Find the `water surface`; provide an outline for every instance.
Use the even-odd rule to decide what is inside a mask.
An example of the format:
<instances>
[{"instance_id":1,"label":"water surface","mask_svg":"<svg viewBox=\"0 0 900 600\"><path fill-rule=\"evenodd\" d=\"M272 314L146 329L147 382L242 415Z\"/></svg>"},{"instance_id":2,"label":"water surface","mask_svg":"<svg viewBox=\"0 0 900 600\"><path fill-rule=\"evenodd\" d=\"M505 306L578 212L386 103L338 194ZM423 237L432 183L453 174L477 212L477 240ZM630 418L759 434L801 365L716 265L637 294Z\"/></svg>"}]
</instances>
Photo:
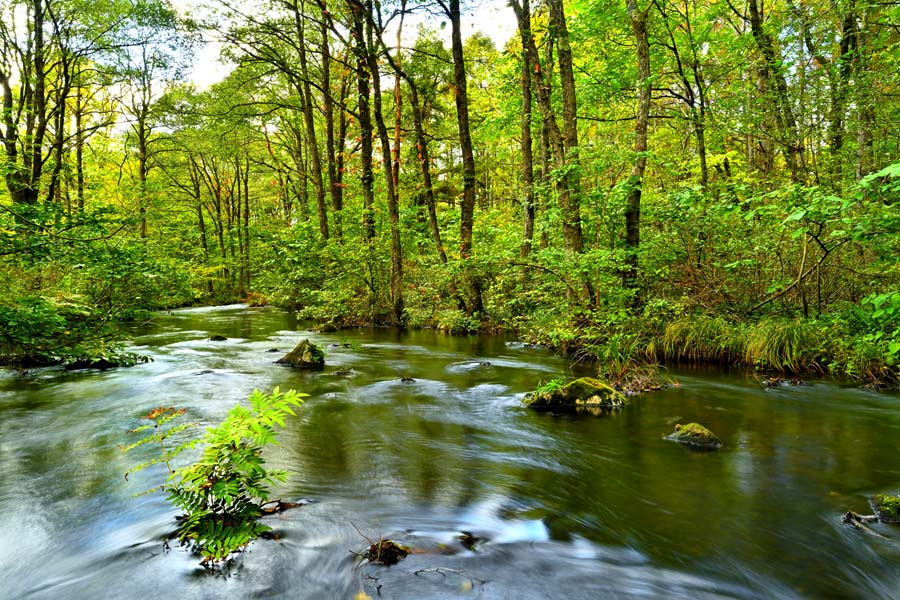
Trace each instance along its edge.
<instances>
[{"instance_id":1,"label":"water surface","mask_svg":"<svg viewBox=\"0 0 900 600\"><path fill-rule=\"evenodd\" d=\"M466 598L900 598L900 529L875 524L883 539L842 527L838 518L846 509L867 512L866 495L900 491L900 397L823 382L767 389L751 376L712 371L667 373L679 386L641 397L620 413L598 418L535 414L520 407L522 395L544 380L574 374L563 359L500 337L451 337L428 331L358 330L326 334L311 333L283 311L236 306L175 311L133 331L133 349L153 356L154 362L128 369L76 372L45 368L22 375L0 371L0 598L351 598L362 590L375 597L413 599ZM141 414L158 405L185 407L192 420L213 425L255 388L269 390L276 385L311 394L267 456L270 465L291 473L276 495L286 500L310 499L313 503L268 519L279 539L255 541L226 576L206 573L184 548L164 546L177 514L160 495L132 496L165 476L152 469L125 480L123 474L138 458L118 451ZM395 567L359 566L353 554L369 544L363 537L391 537L419 550ZM702 421L726 442L716 453L696 453L661 439L678 422ZM304 336L326 347L328 367L322 372L304 372L272 364ZM473 551L459 542L461 531L479 538ZM224 343L207 340L212 333L229 337Z\"/></svg>"}]
</instances>

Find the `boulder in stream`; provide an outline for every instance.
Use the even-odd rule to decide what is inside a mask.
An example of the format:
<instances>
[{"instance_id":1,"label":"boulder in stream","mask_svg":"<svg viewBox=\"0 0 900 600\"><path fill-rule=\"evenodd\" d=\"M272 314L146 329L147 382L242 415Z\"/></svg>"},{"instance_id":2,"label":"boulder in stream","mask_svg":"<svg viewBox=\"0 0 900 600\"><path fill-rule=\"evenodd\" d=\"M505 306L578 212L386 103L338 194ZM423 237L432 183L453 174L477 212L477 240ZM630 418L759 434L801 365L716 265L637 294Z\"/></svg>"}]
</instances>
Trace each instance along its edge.
<instances>
[{"instance_id":1,"label":"boulder in stream","mask_svg":"<svg viewBox=\"0 0 900 600\"><path fill-rule=\"evenodd\" d=\"M677 442L697 449L708 450L714 450L722 447L723 443L715 434L705 427L697 423L690 423L686 425L676 424L674 432L663 439Z\"/></svg>"},{"instance_id":2,"label":"boulder in stream","mask_svg":"<svg viewBox=\"0 0 900 600\"><path fill-rule=\"evenodd\" d=\"M324 367L324 353L320 348L305 338L290 352L275 362L280 364L298 368L315 369Z\"/></svg>"},{"instance_id":3,"label":"boulder in stream","mask_svg":"<svg viewBox=\"0 0 900 600\"><path fill-rule=\"evenodd\" d=\"M525 396L523 403L529 408L541 411L566 412L572 412L582 409L603 409L608 410L622 408L627 402L625 395L599 380L587 377L583 377L575 380L565 385L550 389L538 390Z\"/></svg>"},{"instance_id":4,"label":"boulder in stream","mask_svg":"<svg viewBox=\"0 0 900 600\"><path fill-rule=\"evenodd\" d=\"M208 337L209 342L210 341L226 341L228 338L225 336L218 334L213 334Z\"/></svg>"},{"instance_id":5,"label":"boulder in stream","mask_svg":"<svg viewBox=\"0 0 900 600\"><path fill-rule=\"evenodd\" d=\"M900 523L900 497L884 494L877 494L868 500L871 507L881 523Z\"/></svg>"}]
</instances>

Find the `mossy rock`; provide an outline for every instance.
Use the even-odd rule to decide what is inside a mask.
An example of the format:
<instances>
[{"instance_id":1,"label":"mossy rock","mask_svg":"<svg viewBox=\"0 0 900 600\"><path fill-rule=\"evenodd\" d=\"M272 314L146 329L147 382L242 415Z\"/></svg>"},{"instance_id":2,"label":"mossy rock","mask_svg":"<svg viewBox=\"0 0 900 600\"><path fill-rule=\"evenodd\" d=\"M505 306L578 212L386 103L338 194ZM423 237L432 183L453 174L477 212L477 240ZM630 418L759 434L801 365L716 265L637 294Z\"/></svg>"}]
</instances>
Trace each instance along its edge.
<instances>
[{"instance_id":1,"label":"mossy rock","mask_svg":"<svg viewBox=\"0 0 900 600\"><path fill-rule=\"evenodd\" d=\"M694 448L706 450L714 450L722 447L723 443L715 434L705 427L697 423L690 423L686 425L676 425L675 431L663 439L665 439L677 442Z\"/></svg>"},{"instance_id":2,"label":"mossy rock","mask_svg":"<svg viewBox=\"0 0 900 600\"><path fill-rule=\"evenodd\" d=\"M324 353L320 348L305 338L290 352L275 362L278 364L285 365L298 368L317 369L324 367Z\"/></svg>"},{"instance_id":3,"label":"mossy rock","mask_svg":"<svg viewBox=\"0 0 900 600\"><path fill-rule=\"evenodd\" d=\"M883 494L878 494L869 499L871 506L879 520L884 523L900 523L900 497Z\"/></svg>"},{"instance_id":4,"label":"mossy rock","mask_svg":"<svg viewBox=\"0 0 900 600\"><path fill-rule=\"evenodd\" d=\"M537 391L526 395L523 401L526 407L540 411L567 412L574 412L583 409L619 409L627 403L627 398L621 393L601 381L593 378L585 377L575 380L563 386L551 390Z\"/></svg>"}]
</instances>

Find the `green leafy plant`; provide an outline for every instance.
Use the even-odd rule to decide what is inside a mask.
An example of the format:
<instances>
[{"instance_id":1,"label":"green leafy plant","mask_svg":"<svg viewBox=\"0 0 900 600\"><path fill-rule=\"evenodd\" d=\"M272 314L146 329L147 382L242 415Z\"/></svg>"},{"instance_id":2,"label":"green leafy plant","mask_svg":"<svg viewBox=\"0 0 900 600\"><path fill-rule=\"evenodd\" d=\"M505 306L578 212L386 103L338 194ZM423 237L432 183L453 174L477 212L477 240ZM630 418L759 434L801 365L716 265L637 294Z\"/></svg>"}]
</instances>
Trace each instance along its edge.
<instances>
[{"instance_id":1,"label":"green leafy plant","mask_svg":"<svg viewBox=\"0 0 900 600\"><path fill-rule=\"evenodd\" d=\"M125 452L130 452L137 448L147 445L159 446L159 455L149 460L134 466L125 473L126 482L130 475L141 471L156 464L164 464L168 472L170 479L176 474L171 465L172 461L185 450L196 445L200 440L191 440L173 447L171 445L170 438L181 432L197 426L192 422L175 425L171 423L186 413L185 409L176 409L172 407L157 407L139 418L151 422L151 424L143 425L129 431L129 434L144 433L143 437L136 442L121 448ZM166 484L160 484L141 493L141 495L166 489Z\"/></svg>"},{"instance_id":2,"label":"green leafy plant","mask_svg":"<svg viewBox=\"0 0 900 600\"><path fill-rule=\"evenodd\" d=\"M565 378L555 378L545 382L541 382L535 390L535 394L549 393L554 392L562 388L566 383Z\"/></svg>"},{"instance_id":3,"label":"green leafy plant","mask_svg":"<svg viewBox=\"0 0 900 600\"><path fill-rule=\"evenodd\" d=\"M254 390L249 399L250 407L236 405L220 425L208 429L202 438L182 444L170 450L165 443L170 436L187 427L183 424L166 430L165 425L184 413L170 408L156 409L146 416L155 423L135 431L153 429L152 433L126 450L154 441L160 444L160 456L135 468L132 472L157 463L165 463L170 475L166 483L151 490L162 489L174 505L185 511L178 528L178 538L202 555L204 565L220 562L270 529L259 521L269 500L269 485L287 478L286 471L266 469L262 453L267 445L277 443L275 426L284 427L285 417L295 415L293 409L301 404L304 395L291 390L283 393L276 387L270 395ZM171 460L185 449L195 445L203 445L202 454L196 462L176 470L171 467Z\"/></svg>"}]
</instances>

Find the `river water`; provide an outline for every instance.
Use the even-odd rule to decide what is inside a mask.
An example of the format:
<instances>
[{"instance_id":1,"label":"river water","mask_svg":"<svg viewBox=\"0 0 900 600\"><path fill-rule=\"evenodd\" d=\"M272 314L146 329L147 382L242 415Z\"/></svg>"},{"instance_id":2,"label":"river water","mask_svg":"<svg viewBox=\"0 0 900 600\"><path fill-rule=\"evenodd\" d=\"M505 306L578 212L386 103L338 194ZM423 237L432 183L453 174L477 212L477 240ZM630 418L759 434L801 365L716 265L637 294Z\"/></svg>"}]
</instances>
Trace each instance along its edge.
<instances>
[{"instance_id":1,"label":"river water","mask_svg":"<svg viewBox=\"0 0 900 600\"><path fill-rule=\"evenodd\" d=\"M284 311L233 306L174 311L133 330L132 347L155 358L153 363L104 372L43 369L24 374L0 372L0 598L273 598L352 599L362 591L373 598L435 599L652 598L900 598L900 527L873 525L883 538L846 528L838 519L845 510L868 512L866 495L900 491L900 396L826 383L766 389L750 375L676 370L664 374L679 386L639 397L620 413L600 417L538 415L519 406L523 395L544 380L573 374L564 359L499 337L451 337L428 331L358 330L326 334L311 333ZM165 476L152 468L125 481L123 474L139 457L120 453L140 415L159 405L185 407L191 420L213 425L255 388L267 391L276 386L310 394L267 456L268 464L291 474L275 496L312 503L267 519L278 539L255 541L226 573L207 573L187 550L163 542L174 530L176 513L159 493L133 497ZM702 421L726 442L717 453L696 453L661 438L678 422ZM417 550L396 566L359 565L353 553L369 545L362 535L375 540L385 535ZM304 372L272 364L304 336L326 347L328 365L322 372ZM458 541L462 531L479 539L472 550ZM210 334L226 335L228 341L207 341Z\"/></svg>"}]
</instances>

